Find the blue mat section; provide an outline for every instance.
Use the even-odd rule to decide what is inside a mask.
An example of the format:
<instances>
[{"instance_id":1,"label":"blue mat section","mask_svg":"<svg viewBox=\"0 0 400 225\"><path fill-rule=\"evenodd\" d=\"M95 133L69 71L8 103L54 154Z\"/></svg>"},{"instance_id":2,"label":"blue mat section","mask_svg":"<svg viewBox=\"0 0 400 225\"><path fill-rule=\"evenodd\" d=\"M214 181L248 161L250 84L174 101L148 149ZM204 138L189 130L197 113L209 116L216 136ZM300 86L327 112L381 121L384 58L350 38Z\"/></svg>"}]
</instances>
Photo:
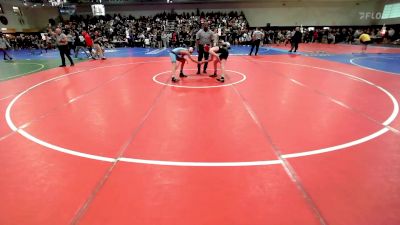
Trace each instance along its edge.
<instances>
[{"instance_id":1,"label":"blue mat section","mask_svg":"<svg viewBox=\"0 0 400 225\"><path fill-rule=\"evenodd\" d=\"M106 56L109 57L164 57L169 56L169 51L171 50L170 48L166 49L139 48L138 48L119 48L115 49L110 49L106 51ZM230 51L230 55L248 55L250 51L251 47L249 46L232 46L231 50ZM274 49L262 47L259 50L259 54L262 55L272 55L283 54L282 52L275 49ZM195 55L198 53L196 52L193 54Z\"/></svg>"},{"instance_id":2,"label":"blue mat section","mask_svg":"<svg viewBox=\"0 0 400 225\"><path fill-rule=\"evenodd\" d=\"M106 49L106 57L110 58L115 57L162 57L169 56L170 49L165 49L143 48L117 48L113 49ZM19 50L17 51L9 51L13 57L17 60L25 60L48 59L59 59L59 54L58 50L49 50L48 52L42 51L42 55L40 50ZM251 47L249 46L232 46L230 51L230 55L248 55L250 51ZM287 52L282 50L263 47L260 47L259 51L259 55L272 55L287 54ZM80 52L79 57L85 58L87 56L82 52Z\"/></svg>"},{"instance_id":3,"label":"blue mat section","mask_svg":"<svg viewBox=\"0 0 400 225\"><path fill-rule=\"evenodd\" d=\"M333 61L347 64L351 64L362 67L367 68L374 70L383 71L395 74L400 75L400 54L364 54L359 53L355 54L341 54L335 55L323 54L311 56L321 59Z\"/></svg>"},{"instance_id":4,"label":"blue mat section","mask_svg":"<svg viewBox=\"0 0 400 225\"><path fill-rule=\"evenodd\" d=\"M322 59L341 63L350 64L375 70L383 71L400 75L400 54L359 54L361 53L353 54L330 54L322 52L310 53L303 52L293 53L288 53L288 50L283 49L264 47L260 47L259 51L259 55L276 55L293 54ZM120 57L165 57L169 55L170 49L139 48L116 48L114 49L107 49L105 54L107 58ZM41 54L39 50L19 50L17 51L10 51L11 55L17 60L33 60L56 59L60 58L58 50L51 50L46 53ZM244 56L249 54L251 46L231 46L230 55L240 55ZM80 58L86 58L86 55L81 52L79 55ZM197 55L196 51L193 55Z\"/></svg>"}]
</instances>

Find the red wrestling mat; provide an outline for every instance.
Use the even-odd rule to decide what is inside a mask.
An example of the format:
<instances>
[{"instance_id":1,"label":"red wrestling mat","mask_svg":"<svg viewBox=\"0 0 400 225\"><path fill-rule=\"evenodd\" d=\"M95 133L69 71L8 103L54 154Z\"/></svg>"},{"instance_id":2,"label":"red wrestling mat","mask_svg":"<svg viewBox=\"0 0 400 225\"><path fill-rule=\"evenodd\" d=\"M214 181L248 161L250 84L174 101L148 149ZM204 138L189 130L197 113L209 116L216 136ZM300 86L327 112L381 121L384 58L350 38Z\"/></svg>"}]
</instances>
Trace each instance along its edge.
<instances>
[{"instance_id":1,"label":"red wrestling mat","mask_svg":"<svg viewBox=\"0 0 400 225\"><path fill-rule=\"evenodd\" d=\"M361 224L377 224L394 225L400 223L400 181L398 149L400 145L398 108L400 77L352 66L299 56L229 57L225 84L205 75L195 75L195 64L187 64L184 72L190 76L177 83L170 83L170 63L167 58L127 58L82 63L72 68L58 68L0 83L0 114L0 154L3 162L0 174L1 211L0 224L15 225L111 224L170 225L254 225L333 224L338 225Z\"/></svg>"}]
</instances>

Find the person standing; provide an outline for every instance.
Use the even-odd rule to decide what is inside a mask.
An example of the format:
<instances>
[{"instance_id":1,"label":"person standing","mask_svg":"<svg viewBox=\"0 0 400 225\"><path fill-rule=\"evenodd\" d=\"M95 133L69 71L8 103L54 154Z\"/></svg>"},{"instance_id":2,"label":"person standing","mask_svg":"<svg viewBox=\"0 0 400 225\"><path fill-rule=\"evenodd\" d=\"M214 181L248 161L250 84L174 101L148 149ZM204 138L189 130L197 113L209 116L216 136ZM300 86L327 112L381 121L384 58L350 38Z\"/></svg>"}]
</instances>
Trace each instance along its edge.
<instances>
[{"instance_id":1,"label":"person standing","mask_svg":"<svg viewBox=\"0 0 400 225\"><path fill-rule=\"evenodd\" d=\"M69 30L67 35L68 45L69 51L71 55L71 50L73 50L75 54L74 40L74 35L73 37L72 33L73 35L72 30Z\"/></svg>"},{"instance_id":2,"label":"person standing","mask_svg":"<svg viewBox=\"0 0 400 225\"><path fill-rule=\"evenodd\" d=\"M213 38L213 43L212 47L217 46L219 41L220 36L219 33L220 33L218 28L216 28L214 29Z\"/></svg>"},{"instance_id":3,"label":"person standing","mask_svg":"<svg viewBox=\"0 0 400 225\"><path fill-rule=\"evenodd\" d=\"M255 28L257 29L252 33L252 37L251 50L249 54L251 56L254 49L255 46L256 48L255 55L259 54L258 53L259 48L261 41L264 37L264 33L259 30L259 28Z\"/></svg>"},{"instance_id":4,"label":"person standing","mask_svg":"<svg viewBox=\"0 0 400 225\"><path fill-rule=\"evenodd\" d=\"M390 28L388 32L388 35L391 42L395 41L395 30L392 28Z\"/></svg>"},{"instance_id":5,"label":"person standing","mask_svg":"<svg viewBox=\"0 0 400 225\"><path fill-rule=\"evenodd\" d=\"M368 44L372 43L371 42L371 38L369 34L364 31L362 31L360 36L359 37L360 42L362 45L362 54L364 54L366 52Z\"/></svg>"},{"instance_id":6,"label":"person standing","mask_svg":"<svg viewBox=\"0 0 400 225\"><path fill-rule=\"evenodd\" d=\"M163 47L162 44L162 38L161 31L157 31L156 39L157 41L157 48L161 49Z\"/></svg>"},{"instance_id":7,"label":"person standing","mask_svg":"<svg viewBox=\"0 0 400 225\"><path fill-rule=\"evenodd\" d=\"M65 57L66 55L69 61L70 61L70 65L74 67L74 63L70 55L70 51L68 45L68 41L67 36L63 33L62 32L60 28L56 28L55 32L56 34L56 43L60 52L62 63L59 67L64 67L66 66L65 61Z\"/></svg>"},{"instance_id":8,"label":"person standing","mask_svg":"<svg viewBox=\"0 0 400 225\"><path fill-rule=\"evenodd\" d=\"M301 41L302 37L302 33L300 31L299 27L296 27L294 33L291 38L291 48L289 52L292 52L294 48L294 52L296 52L298 50L298 46Z\"/></svg>"},{"instance_id":9,"label":"person standing","mask_svg":"<svg viewBox=\"0 0 400 225\"><path fill-rule=\"evenodd\" d=\"M200 63L203 59L203 56L207 61L209 57L209 52L204 50L205 45L207 49L209 49L213 41L213 32L208 28L208 24L209 23L205 22L203 24L203 28L199 30L196 34L196 43L198 51L198 60ZM208 73L206 72L208 64L208 63L204 63L203 72L204 73ZM201 69L201 65L199 63L197 74L200 74Z\"/></svg>"},{"instance_id":10,"label":"person standing","mask_svg":"<svg viewBox=\"0 0 400 225\"><path fill-rule=\"evenodd\" d=\"M75 32L75 38L74 42L75 50L75 54L74 58L77 58L80 50L82 49L88 58L92 57L91 56L90 52L88 53L86 48L85 47L85 40L83 36L78 33L80 32Z\"/></svg>"},{"instance_id":11,"label":"person standing","mask_svg":"<svg viewBox=\"0 0 400 225\"><path fill-rule=\"evenodd\" d=\"M5 38L1 32L0 34L0 52L4 52L3 53L4 60L11 60L13 59L6 51L7 48L11 48L10 44L8 42Z\"/></svg>"},{"instance_id":12,"label":"person standing","mask_svg":"<svg viewBox=\"0 0 400 225\"><path fill-rule=\"evenodd\" d=\"M167 43L167 39L168 37L165 31L162 31L161 37L163 48L167 48L168 47Z\"/></svg>"},{"instance_id":13,"label":"person standing","mask_svg":"<svg viewBox=\"0 0 400 225\"><path fill-rule=\"evenodd\" d=\"M88 32L84 30L83 32L82 30L82 35L84 38L86 46L90 54L92 59L94 60L96 59L94 55L93 54L93 41Z\"/></svg>"}]
</instances>

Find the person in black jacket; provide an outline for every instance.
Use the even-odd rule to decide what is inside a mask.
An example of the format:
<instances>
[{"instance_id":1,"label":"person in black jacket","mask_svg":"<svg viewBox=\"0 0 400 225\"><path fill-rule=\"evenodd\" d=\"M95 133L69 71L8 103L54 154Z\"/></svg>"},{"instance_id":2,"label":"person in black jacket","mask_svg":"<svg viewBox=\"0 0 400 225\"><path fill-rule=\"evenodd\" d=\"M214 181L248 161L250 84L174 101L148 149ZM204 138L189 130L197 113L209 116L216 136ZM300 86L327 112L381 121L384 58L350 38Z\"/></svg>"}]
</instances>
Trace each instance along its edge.
<instances>
[{"instance_id":1,"label":"person in black jacket","mask_svg":"<svg viewBox=\"0 0 400 225\"><path fill-rule=\"evenodd\" d=\"M294 52L296 52L298 50L298 46L302 39L302 33L300 31L299 27L296 27L296 28L292 37L291 38L291 48L289 52L292 52L294 48Z\"/></svg>"}]
</instances>

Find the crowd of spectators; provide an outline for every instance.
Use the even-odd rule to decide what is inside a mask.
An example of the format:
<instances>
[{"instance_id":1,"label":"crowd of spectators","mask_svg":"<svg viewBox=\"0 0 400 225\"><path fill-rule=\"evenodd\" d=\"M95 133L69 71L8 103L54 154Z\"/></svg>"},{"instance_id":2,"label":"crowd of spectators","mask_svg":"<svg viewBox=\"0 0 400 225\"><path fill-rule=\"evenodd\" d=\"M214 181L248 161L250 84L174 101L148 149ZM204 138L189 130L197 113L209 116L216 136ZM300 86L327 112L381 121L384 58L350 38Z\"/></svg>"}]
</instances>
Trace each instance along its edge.
<instances>
[{"instance_id":1,"label":"crowd of spectators","mask_svg":"<svg viewBox=\"0 0 400 225\"><path fill-rule=\"evenodd\" d=\"M193 46L196 38L196 33L201 27L201 23L208 22L215 33L222 38L228 41L239 43L240 36L247 35L249 25L243 13L234 12L226 13L198 13L185 13L181 14L171 13L164 13L149 17L144 17L136 18L131 16L113 15L108 15L99 17L83 16L72 16L68 22L62 22L55 24L49 26L47 34L8 36L10 44L16 49L35 48L41 47L44 48L54 46L54 41L51 32L56 27L61 27L71 42L85 30L92 34L96 31L101 34L104 46L109 48L122 46L137 47L146 47L163 48L179 46Z\"/></svg>"},{"instance_id":2,"label":"crowd of spectators","mask_svg":"<svg viewBox=\"0 0 400 225\"><path fill-rule=\"evenodd\" d=\"M201 28L201 24L207 21L210 25L210 27L220 34L221 38L226 38L227 35L231 40L238 39L244 33L248 31L248 23L243 13L234 12L226 13L198 13L185 13L181 14L171 13L164 13L149 17L145 17L135 18L131 16L126 16L116 15L112 16L108 15L103 17L72 17L67 29L70 27L79 30L87 26L89 30L99 30L111 45L121 45L133 47L153 47L158 48L179 46L186 45L193 45L195 38L196 32Z\"/></svg>"},{"instance_id":3,"label":"crowd of spectators","mask_svg":"<svg viewBox=\"0 0 400 225\"><path fill-rule=\"evenodd\" d=\"M219 39L230 42L233 45L249 45L252 40L252 33L255 29L250 29L248 22L243 12L232 12L228 13L214 12L206 13L198 11L191 13L183 13L179 14L172 12L159 14L149 17L142 17L136 18L132 16L125 16L118 14L97 17L87 16L71 16L69 21L50 24L46 31L40 34L20 34L16 36L10 35L6 36L13 49L37 49L46 50L55 47L55 41L52 32L56 27L61 27L68 38L69 44L73 50L75 40L83 40L81 36L82 31L86 31L93 36L95 32L101 35L102 39L102 45L107 48L120 47L143 47L164 48L180 46L194 46L197 32L201 27L202 23L207 22L215 35L215 44ZM302 29L302 43L309 43L315 42L332 44L339 43L357 43L358 37L361 33L361 29L372 37L373 42L378 43L385 43L399 44L399 32L392 27L387 27L384 33L382 28L352 28L348 27L342 28L325 28L310 30L306 27ZM275 44L288 43L294 33L294 28L289 29L273 27L275 28L260 29L264 34L263 44Z\"/></svg>"},{"instance_id":4,"label":"crowd of spectators","mask_svg":"<svg viewBox=\"0 0 400 225\"><path fill-rule=\"evenodd\" d=\"M342 28L325 28L309 30L308 28L303 28L302 33L302 43L321 43L334 44L338 43L355 44L359 44L358 39L362 32L366 33L370 35L373 43L378 44L399 44L399 40L400 36L398 31L397 31L392 27L389 28L385 27L375 28L369 27L357 28L346 27ZM293 29L270 29L265 32L265 38L264 43L270 43L275 44L288 43L293 35Z\"/></svg>"}]
</instances>

